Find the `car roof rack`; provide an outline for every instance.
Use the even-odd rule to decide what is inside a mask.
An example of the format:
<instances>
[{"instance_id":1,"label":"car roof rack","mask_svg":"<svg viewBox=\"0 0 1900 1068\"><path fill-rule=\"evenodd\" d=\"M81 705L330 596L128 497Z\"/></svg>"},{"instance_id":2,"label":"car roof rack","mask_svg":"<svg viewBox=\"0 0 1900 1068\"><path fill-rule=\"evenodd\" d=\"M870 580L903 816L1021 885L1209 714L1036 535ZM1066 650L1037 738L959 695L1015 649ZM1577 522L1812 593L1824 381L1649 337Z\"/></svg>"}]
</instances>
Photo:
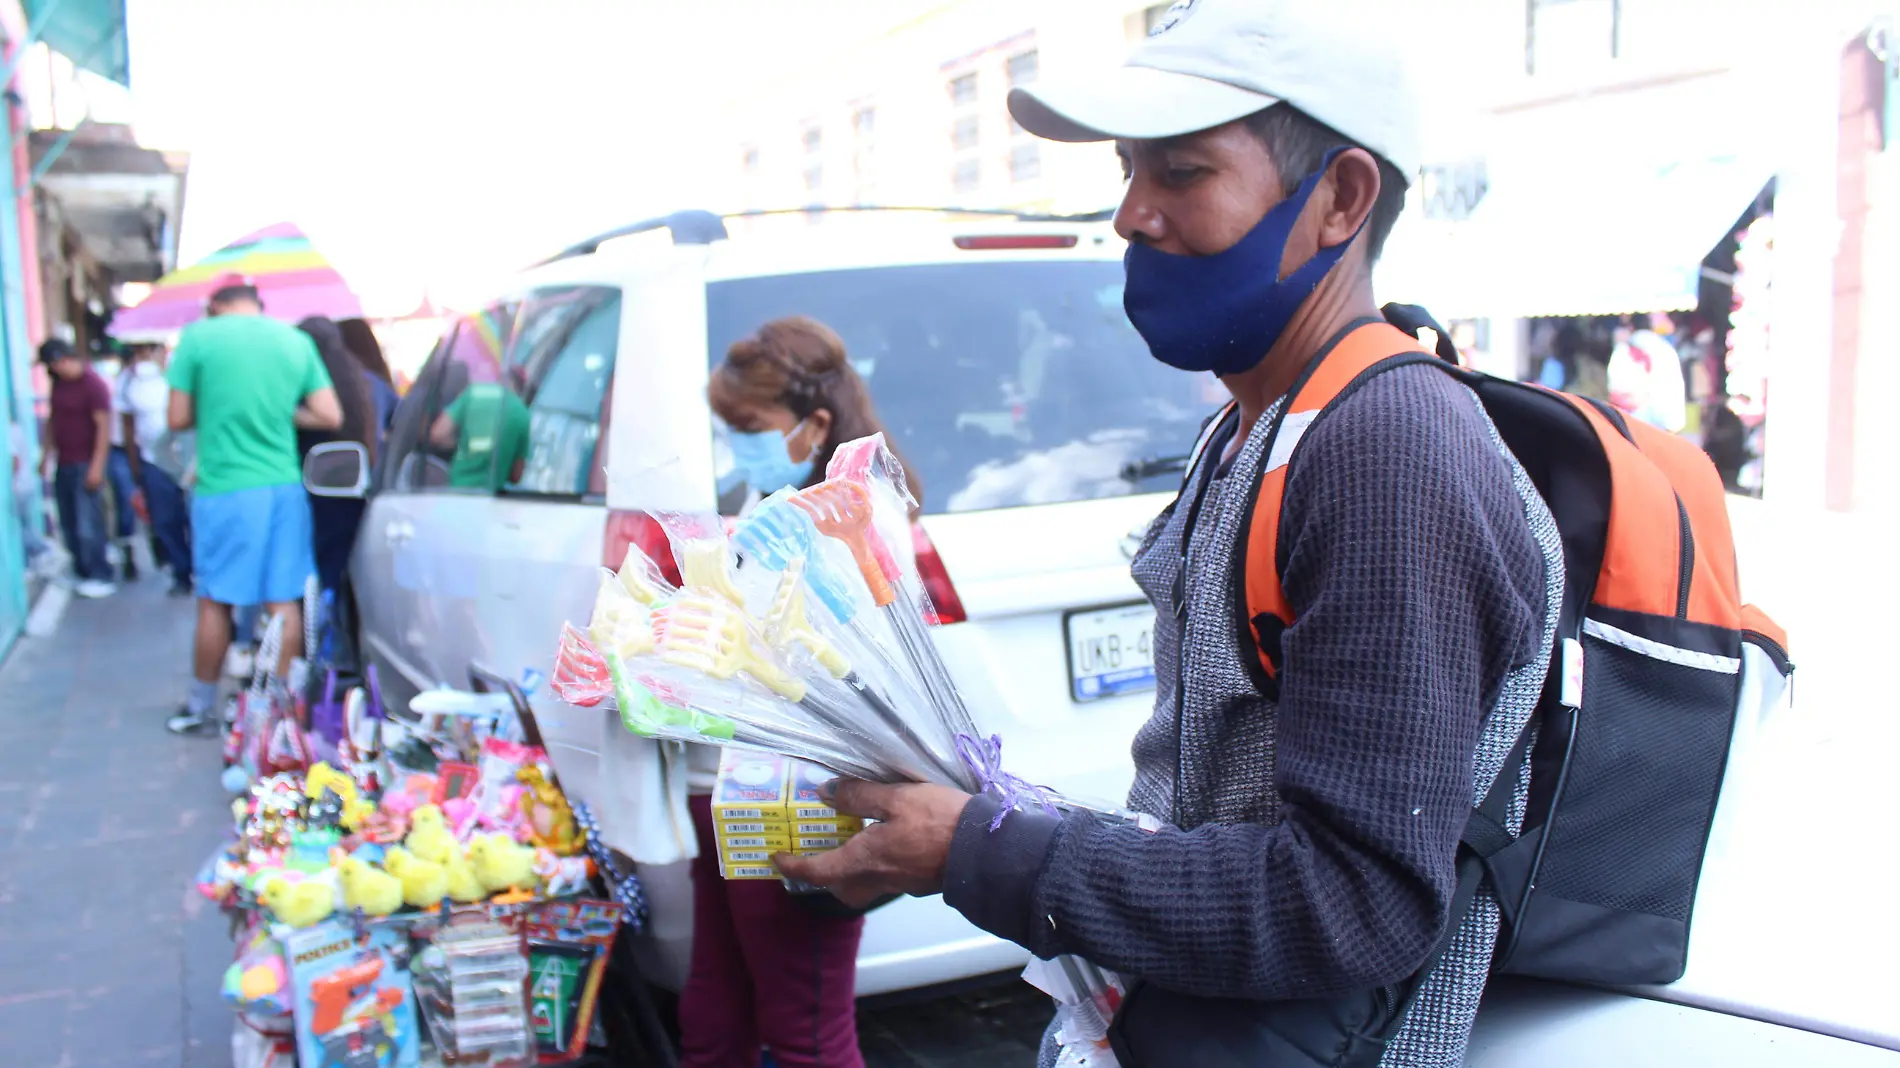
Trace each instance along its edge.
<instances>
[{"instance_id":1,"label":"car roof rack","mask_svg":"<svg viewBox=\"0 0 1900 1068\"><path fill-rule=\"evenodd\" d=\"M728 237L722 218L713 212L702 210L686 210L637 222L602 233L570 246L536 265L541 266L567 259L594 254L602 244L611 240L662 229L670 231L674 244L703 246Z\"/></svg>"},{"instance_id":2,"label":"car roof rack","mask_svg":"<svg viewBox=\"0 0 1900 1068\"><path fill-rule=\"evenodd\" d=\"M804 214L906 212L999 217L1025 222L1079 224L1111 221L1114 215L1113 208L1077 214L1059 214L995 208L970 208L949 206L850 205L768 209L753 209L721 215L705 210L687 210L644 220L601 233L566 248L535 266L541 266L567 259L594 254L602 244L619 238L666 229L676 245L704 245L729 238L724 220Z\"/></svg>"}]
</instances>

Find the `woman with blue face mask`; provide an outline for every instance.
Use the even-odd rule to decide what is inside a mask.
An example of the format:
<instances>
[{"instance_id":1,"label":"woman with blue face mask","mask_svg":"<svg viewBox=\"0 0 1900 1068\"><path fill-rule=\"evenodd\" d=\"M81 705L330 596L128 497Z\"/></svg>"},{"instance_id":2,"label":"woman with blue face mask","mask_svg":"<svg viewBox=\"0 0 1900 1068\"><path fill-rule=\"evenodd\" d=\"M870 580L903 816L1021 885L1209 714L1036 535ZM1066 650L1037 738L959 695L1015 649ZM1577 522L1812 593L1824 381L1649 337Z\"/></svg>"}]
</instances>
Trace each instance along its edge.
<instances>
[{"instance_id":1,"label":"woman with blue face mask","mask_svg":"<svg viewBox=\"0 0 1900 1068\"><path fill-rule=\"evenodd\" d=\"M825 324L801 315L770 321L730 347L727 357L712 373L707 393L715 415L724 425L733 464L729 477L762 497L785 487L802 488L820 482L836 445L880 432L888 434L873 408L867 387L848 359L842 339ZM921 499L921 489L912 472L908 479L912 495Z\"/></svg>"},{"instance_id":2,"label":"woman with blue face mask","mask_svg":"<svg viewBox=\"0 0 1900 1068\"><path fill-rule=\"evenodd\" d=\"M777 881L725 881L719 876L710 802L719 750L696 745L689 759L689 801L701 851L693 863L694 933L690 972L680 1001L681 1068L757 1068L763 1046L782 1068L862 1068L855 1024L855 968L864 919L827 893L792 895ZM802 488L821 481L837 445L883 431L864 381L849 363L842 340L830 327L804 316L773 320L735 344L711 376L707 395L730 450L732 469L720 487L751 502L787 487ZM908 476L910 491L921 496L915 475Z\"/></svg>"}]
</instances>

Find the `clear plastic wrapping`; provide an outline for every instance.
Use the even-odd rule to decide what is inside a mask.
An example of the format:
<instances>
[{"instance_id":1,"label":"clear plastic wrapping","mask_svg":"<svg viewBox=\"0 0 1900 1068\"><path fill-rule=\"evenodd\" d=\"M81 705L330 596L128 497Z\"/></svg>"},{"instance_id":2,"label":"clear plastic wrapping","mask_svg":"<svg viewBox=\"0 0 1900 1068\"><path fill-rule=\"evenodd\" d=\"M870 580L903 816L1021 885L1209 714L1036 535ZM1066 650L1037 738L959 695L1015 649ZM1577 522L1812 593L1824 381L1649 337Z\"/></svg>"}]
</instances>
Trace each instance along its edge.
<instances>
[{"instance_id":1,"label":"clear plastic wrapping","mask_svg":"<svg viewBox=\"0 0 1900 1068\"><path fill-rule=\"evenodd\" d=\"M773 494L729 527L717 516L669 513L656 515L668 538L674 568L666 568L632 547L618 573L605 573L588 623L564 628L552 677L557 694L577 705L613 704L627 729L644 736L753 749L811 761L844 775L876 781L932 781L974 792L995 787L1011 801L1042 794L1000 771L996 740L982 738L928 632L937 616L915 568L909 529L915 508L896 458L877 435L839 446L821 484Z\"/></svg>"},{"instance_id":2,"label":"clear plastic wrapping","mask_svg":"<svg viewBox=\"0 0 1900 1068\"><path fill-rule=\"evenodd\" d=\"M438 1050L451 1059L486 1054L481 1062L495 1068L523 1068L536 1062L533 1027L528 999L529 960L520 928L478 913L458 913L435 931L432 946L417 956L413 974L417 999Z\"/></svg>"}]
</instances>

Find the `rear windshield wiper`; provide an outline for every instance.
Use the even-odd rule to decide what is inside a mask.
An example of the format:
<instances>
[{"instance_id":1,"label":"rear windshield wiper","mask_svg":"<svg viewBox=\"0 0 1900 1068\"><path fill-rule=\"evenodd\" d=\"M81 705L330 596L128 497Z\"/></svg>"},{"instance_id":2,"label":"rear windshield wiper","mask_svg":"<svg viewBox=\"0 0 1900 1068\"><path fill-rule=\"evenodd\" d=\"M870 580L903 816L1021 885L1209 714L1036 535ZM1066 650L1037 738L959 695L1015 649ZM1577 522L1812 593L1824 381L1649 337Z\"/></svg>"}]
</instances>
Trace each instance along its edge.
<instances>
[{"instance_id":1,"label":"rear windshield wiper","mask_svg":"<svg viewBox=\"0 0 1900 1068\"><path fill-rule=\"evenodd\" d=\"M1139 483L1149 479L1165 475L1177 475L1185 472L1190 458L1188 454L1174 456L1150 457L1134 461L1124 465L1119 473L1122 480L1132 483Z\"/></svg>"}]
</instances>

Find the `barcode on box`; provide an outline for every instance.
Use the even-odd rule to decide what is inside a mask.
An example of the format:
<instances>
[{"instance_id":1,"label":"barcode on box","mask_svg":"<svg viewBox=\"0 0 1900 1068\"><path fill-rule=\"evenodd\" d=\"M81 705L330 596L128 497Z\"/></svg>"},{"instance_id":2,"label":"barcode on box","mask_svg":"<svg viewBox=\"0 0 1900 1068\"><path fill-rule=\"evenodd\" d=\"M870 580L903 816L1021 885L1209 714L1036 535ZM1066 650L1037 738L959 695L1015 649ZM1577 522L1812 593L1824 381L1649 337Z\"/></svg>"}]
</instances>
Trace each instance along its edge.
<instances>
[{"instance_id":1,"label":"barcode on box","mask_svg":"<svg viewBox=\"0 0 1900 1068\"><path fill-rule=\"evenodd\" d=\"M730 850L725 853L725 859L730 863L749 863L770 861L771 856L770 852L759 850Z\"/></svg>"},{"instance_id":2,"label":"barcode on box","mask_svg":"<svg viewBox=\"0 0 1900 1068\"><path fill-rule=\"evenodd\" d=\"M769 866L732 866L727 868L726 877L730 879L761 878L774 878L778 876L776 869Z\"/></svg>"},{"instance_id":3,"label":"barcode on box","mask_svg":"<svg viewBox=\"0 0 1900 1068\"><path fill-rule=\"evenodd\" d=\"M798 807L795 814L798 819L816 819L835 818L838 814L834 808L822 807Z\"/></svg>"},{"instance_id":4,"label":"barcode on box","mask_svg":"<svg viewBox=\"0 0 1900 1068\"><path fill-rule=\"evenodd\" d=\"M741 807L721 806L718 813L722 819L761 819L764 815L763 809L756 807Z\"/></svg>"},{"instance_id":5,"label":"barcode on box","mask_svg":"<svg viewBox=\"0 0 1900 1068\"><path fill-rule=\"evenodd\" d=\"M737 833L764 833L767 829L767 825L762 822L742 822L722 821L720 825L722 830L728 834Z\"/></svg>"},{"instance_id":6,"label":"barcode on box","mask_svg":"<svg viewBox=\"0 0 1900 1068\"><path fill-rule=\"evenodd\" d=\"M775 844L772 839L762 836L730 837L723 839L724 845L731 849L751 848L756 849L765 849Z\"/></svg>"},{"instance_id":7,"label":"barcode on box","mask_svg":"<svg viewBox=\"0 0 1900 1068\"><path fill-rule=\"evenodd\" d=\"M833 849L839 846L843 840L836 837L800 837L797 843L800 849Z\"/></svg>"},{"instance_id":8,"label":"barcode on box","mask_svg":"<svg viewBox=\"0 0 1900 1068\"><path fill-rule=\"evenodd\" d=\"M806 834L823 835L841 835L851 833L854 829L850 824L840 821L803 822L797 825L797 832L802 835Z\"/></svg>"}]
</instances>

